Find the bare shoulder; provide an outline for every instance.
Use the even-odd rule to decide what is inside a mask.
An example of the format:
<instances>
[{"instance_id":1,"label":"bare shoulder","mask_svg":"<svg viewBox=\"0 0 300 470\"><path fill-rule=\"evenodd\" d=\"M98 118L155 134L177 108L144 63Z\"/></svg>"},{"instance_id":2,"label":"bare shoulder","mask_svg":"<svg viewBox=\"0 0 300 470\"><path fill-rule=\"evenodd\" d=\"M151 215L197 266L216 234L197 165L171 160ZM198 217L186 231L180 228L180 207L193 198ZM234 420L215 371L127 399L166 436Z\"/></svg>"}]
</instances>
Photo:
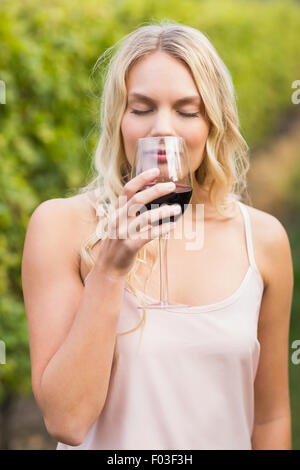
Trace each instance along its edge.
<instances>
[{"instance_id":1,"label":"bare shoulder","mask_svg":"<svg viewBox=\"0 0 300 470\"><path fill-rule=\"evenodd\" d=\"M69 225L75 239L78 234L80 236L81 231L85 229L88 230L88 227L95 222L95 212L90 202L87 194L79 194L74 196L63 198L56 198L47 200L39 204L32 214L31 219L47 217L56 218L60 219L65 222L64 227Z\"/></svg>"},{"instance_id":2,"label":"bare shoulder","mask_svg":"<svg viewBox=\"0 0 300 470\"><path fill-rule=\"evenodd\" d=\"M92 219L94 218L92 208L89 197L90 195L87 193L83 194L80 194L73 196L62 198L55 198L47 200L41 203L37 207L34 212L48 211L52 211L57 212L58 215L65 213L65 215L74 216L84 216L84 220Z\"/></svg>"},{"instance_id":3,"label":"bare shoulder","mask_svg":"<svg viewBox=\"0 0 300 470\"><path fill-rule=\"evenodd\" d=\"M255 234L262 237L262 241L264 241L268 244L278 240L282 238L287 238L287 233L285 228L281 222L273 215L259 209L246 205L250 216L252 229L253 229L253 234Z\"/></svg>"},{"instance_id":4,"label":"bare shoulder","mask_svg":"<svg viewBox=\"0 0 300 470\"><path fill-rule=\"evenodd\" d=\"M267 285L273 275L274 269L282 269L284 266L279 267L279 264L284 265L291 265L291 253L289 240L287 232L280 220L271 214L253 207L246 205L250 217L256 262L264 280L265 285Z\"/></svg>"},{"instance_id":5,"label":"bare shoulder","mask_svg":"<svg viewBox=\"0 0 300 470\"><path fill-rule=\"evenodd\" d=\"M96 221L95 212L87 194L81 194L64 198L56 198L47 200L39 204L32 214L28 226L28 232L34 228L39 233L49 233L49 236L55 232L55 234L65 246L68 251L72 251L76 264L80 263L80 247L84 238L90 236L96 225Z\"/></svg>"},{"instance_id":6,"label":"bare shoulder","mask_svg":"<svg viewBox=\"0 0 300 470\"><path fill-rule=\"evenodd\" d=\"M67 227L70 226L74 218L75 214L72 203L71 205L68 199L60 198L54 198L42 202L36 207L31 216L28 224L27 233L36 230L38 235L39 231L46 235L51 231L58 233L62 239L64 234L69 235L66 231Z\"/></svg>"}]
</instances>

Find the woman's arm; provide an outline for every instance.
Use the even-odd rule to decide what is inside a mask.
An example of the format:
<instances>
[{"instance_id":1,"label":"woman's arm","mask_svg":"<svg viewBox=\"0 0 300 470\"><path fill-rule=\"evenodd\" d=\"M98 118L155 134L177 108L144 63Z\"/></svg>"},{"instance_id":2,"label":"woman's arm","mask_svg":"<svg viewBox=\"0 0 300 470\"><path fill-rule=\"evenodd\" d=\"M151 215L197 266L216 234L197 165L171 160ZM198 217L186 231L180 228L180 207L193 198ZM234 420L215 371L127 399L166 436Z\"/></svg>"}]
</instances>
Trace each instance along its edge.
<instances>
[{"instance_id":1,"label":"woman's arm","mask_svg":"<svg viewBox=\"0 0 300 470\"><path fill-rule=\"evenodd\" d=\"M55 199L41 204L32 215L26 235L22 264L22 284L29 329L33 392L43 414L47 430L56 440L75 446L80 444L88 430L99 414L105 402L111 370L117 324L123 295L124 279L110 277L108 267L93 269L84 289L78 270L78 249L79 215L69 200Z\"/></svg>"},{"instance_id":2,"label":"woman's arm","mask_svg":"<svg viewBox=\"0 0 300 470\"><path fill-rule=\"evenodd\" d=\"M293 287L293 270L291 252L288 237L284 228L278 220L272 216L265 214L263 247L266 285L264 292L259 316L258 329L258 339L261 345L260 358L255 383L255 410L254 427L252 437L252 447L257 450L268 449L291 449L291 419L289 393L288 363L289 359L289 329Z\"/></svg>"}]
</instances>

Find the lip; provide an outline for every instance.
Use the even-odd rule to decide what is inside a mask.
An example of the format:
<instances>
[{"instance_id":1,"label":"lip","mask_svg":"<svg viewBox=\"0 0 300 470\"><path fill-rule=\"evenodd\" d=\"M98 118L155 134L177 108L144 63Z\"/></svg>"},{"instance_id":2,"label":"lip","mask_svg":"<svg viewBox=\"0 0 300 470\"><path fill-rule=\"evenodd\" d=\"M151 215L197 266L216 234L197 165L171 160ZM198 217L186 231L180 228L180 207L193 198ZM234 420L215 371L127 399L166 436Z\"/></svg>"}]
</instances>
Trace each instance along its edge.
<instances>
[{"instance_id":1,"label":"lip","mask_svg":"<svg viewBox=\"0 0 300 470\"><path fill-rule=\"evenodd\" d=\"M166 154L158 154L157 157L157 161L160 163L166 163L167 161L167 159Z\"/></svg>"},{"instance_id":2,"label":"lip","mask_svg":"<svg viewBox=\"0 0 300 470\"><path fill-rule=\"evenodd\" d=\"M154 150L151 150L146 152L149 156L155 158L158 163L166 163L167 161L166 150L162 149L158 149Z\"/></svg>"}]
</instances>

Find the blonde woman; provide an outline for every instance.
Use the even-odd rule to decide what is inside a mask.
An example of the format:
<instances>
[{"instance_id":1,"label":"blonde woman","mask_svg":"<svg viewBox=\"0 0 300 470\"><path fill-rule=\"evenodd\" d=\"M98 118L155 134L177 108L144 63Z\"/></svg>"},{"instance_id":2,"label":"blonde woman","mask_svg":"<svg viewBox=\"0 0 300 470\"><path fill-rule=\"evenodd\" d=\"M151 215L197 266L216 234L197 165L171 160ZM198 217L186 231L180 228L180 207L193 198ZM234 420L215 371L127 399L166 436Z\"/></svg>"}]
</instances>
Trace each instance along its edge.
<instances>
[{"instance_id":1,"label":"blonde woman","mask_svg":"<svg viewBox=\"0 0 300 470\"><path fill-rule=\"evenodd\" d=\"M102 97L101 118L102 129L94 160L96 172L94 180L76 196L45 201L33 213L27 231L23 255L22 281L29 328L33 390L48 431L58 442L58 449L291 449L291 426L288 381L288 340L293 281L290 247L285 229L275 217L241 202L246 189L247 147L240 133L232 83L229 72L208 39L198 30L184 25L163 21L142 26L121 40L109 59ZM125 214L129 227L142 220L143 214L130 215L128 210L134 202L144 204L173 190L163 183L136 194L146 183L155 180L156 175L146 171L130 180L130 171L136 139L149 136L183 136L190 156L194 190L189 208L181 218L194 223L196 204L204 204L204 244L200 250L185 250L185 238L175 238L178 227L165 223L154 232L144 219L150 237L121 239L108 237L111 220L120 221ZM148 298L159 300L158 234L168 233L169 301L195 306L195 311L177 313L136 308ZM156 211L156 217L172 215L173 205ZM112 48L100 58L104 62L109 58Z\"/></svg>"}]
</instances>

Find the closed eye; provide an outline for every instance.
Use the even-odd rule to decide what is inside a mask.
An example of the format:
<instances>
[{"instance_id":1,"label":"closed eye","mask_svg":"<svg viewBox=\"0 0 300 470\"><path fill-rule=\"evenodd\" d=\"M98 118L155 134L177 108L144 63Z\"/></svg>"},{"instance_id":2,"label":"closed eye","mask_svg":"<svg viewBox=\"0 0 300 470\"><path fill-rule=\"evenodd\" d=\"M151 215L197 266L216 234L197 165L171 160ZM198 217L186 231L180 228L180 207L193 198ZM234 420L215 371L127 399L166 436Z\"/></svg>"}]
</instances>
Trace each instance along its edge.
<instances>
[{"instance_id":1,"label":"closed eye","mask_svg":"<svg viewBox=\"0 0 300 470\"><path fill-rule=\"evenodd\" d=\"M185 117L199 117L199 113L186 113L180 112L178 111L179 114Z\"/></svg>"},{"instance_id":2,"label":"closed eye","mask_svg":"<svg viewBox=\"0 0 300 470\"><path fill-rule=\"evenodd\" d=\"M136 110L132 110L131 113L139 115L143 115L148 113L152 111L153 110L142 111Z\"/></svg>"},{"instance_id":3,"label":"closed eye","mask_svg":"<svg viewBox=\"0 0 300 470\"><path fill-rule=\"evenodd\" d=\"M184 117L199 117L199 113L185 113L178 111L177 110L178 114L179 114ZM137 110L132 110L131 113L138 115L144 115L148 113L152 112L152 110L143 111Z\"/></svg>"}]
</instances>

